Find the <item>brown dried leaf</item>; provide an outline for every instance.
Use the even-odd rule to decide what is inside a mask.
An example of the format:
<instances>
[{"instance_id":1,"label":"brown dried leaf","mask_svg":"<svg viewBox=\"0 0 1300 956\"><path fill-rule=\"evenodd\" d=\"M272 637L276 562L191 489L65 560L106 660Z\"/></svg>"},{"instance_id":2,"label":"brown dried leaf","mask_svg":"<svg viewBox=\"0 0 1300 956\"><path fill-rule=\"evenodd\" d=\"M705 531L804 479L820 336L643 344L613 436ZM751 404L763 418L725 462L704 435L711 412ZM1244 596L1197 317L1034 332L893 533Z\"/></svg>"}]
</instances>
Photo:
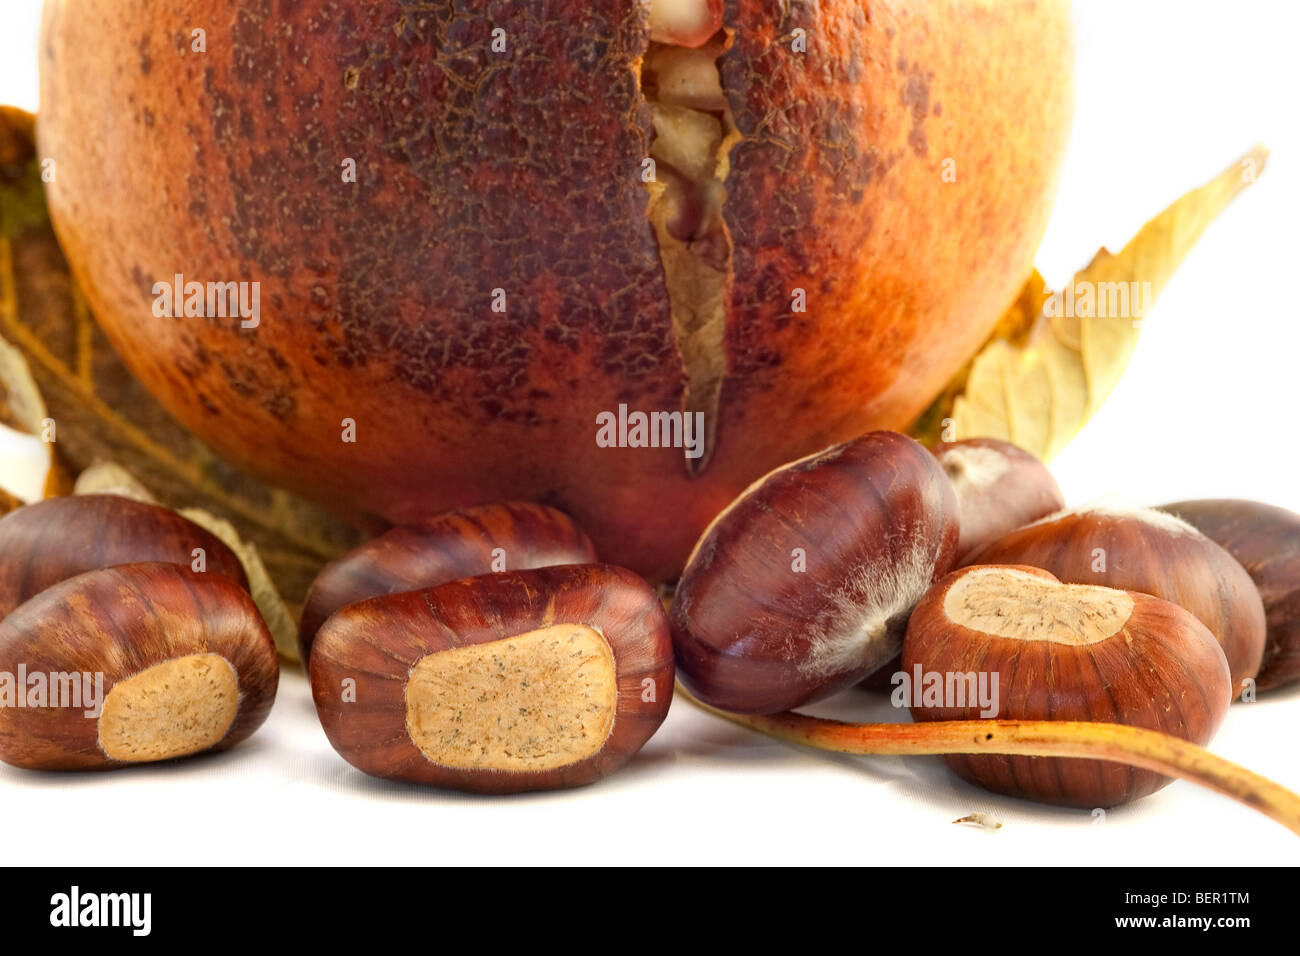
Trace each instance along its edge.
<instances>
[{"instance_id":1,"label":"brown dried leaf","mask_svg":"<svg viewBox=\"0 0 1300 956\"><path fill-rule=\"evenodd\" d=\"M33 177L39 183L35 168L35 157L25 155L18 147L19 137L5 135L4 130L30 131L30 118L25 114L0 106L0 192L6 199L0 202L0 236L9 236L24 230L39 217L32 211L40 206L32 197L29 182ZM25 435L42 436L48 414L40 392L21 352L0 339L0 423ZM44 472L30 476L30 481L39 479L46 490L61 483L64 477L61 469L56 469L54 446L46 442ZM0 283L0 312L11 307L12 286ZM8 492L7 496L19 500Z\"/></svg>"},{"instance_id":2,"label":"brown dried leaf","mask_svg":"<svg viewBox=\"0 0 1300 956\"><path fill-rule=\"evenodd\" d=\"M1117 255L1102 249L1067 288L1075 295L1071 309L1060 293L1052 295L1036 272L986 345L912 427L912 435L925 442L990 436L1010 441L1049 461L1084 427L1113 390L1135 350L1144 314L1207 227L1240 191L1254 181L1265 165L1268 151L1259 145L1210 182L1184 195L1143 227Z\"/></svg>"},{"instance_id":3,"label":"brown dried leaf","mask_svg":"<svg viewBox=\"0 0 1300 956\"><path fill-rule=\"evenodd\" d=\"M219 459L165 413L124 368L93 321L84 298L73 280L45 215L30 114L0 108L0 159L7 159L0 177L0 334L23 355L57 429L57 455L77 473L100 461L119 462L170 507L199 507L233 523L243 539L255 544L279 590L291 601L300 601L321 565L361 540L360 532L289 493L269 487Z\"/></svg>"}]
</instances>

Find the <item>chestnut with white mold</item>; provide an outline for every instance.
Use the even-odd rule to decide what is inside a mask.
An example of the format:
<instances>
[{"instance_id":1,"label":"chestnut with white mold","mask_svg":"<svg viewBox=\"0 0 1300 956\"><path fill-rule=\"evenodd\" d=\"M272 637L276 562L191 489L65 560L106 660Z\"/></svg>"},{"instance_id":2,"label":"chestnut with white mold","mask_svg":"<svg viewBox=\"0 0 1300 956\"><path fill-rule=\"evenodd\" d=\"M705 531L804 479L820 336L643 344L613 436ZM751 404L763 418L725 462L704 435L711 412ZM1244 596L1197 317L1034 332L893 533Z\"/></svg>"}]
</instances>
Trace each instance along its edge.
<instances>
[{"instance_id":1,"label":"chestnut with white mold","mask_svg":"<svg viewBox=\"0 0 1300 956\"><path fill-rule=\"evenodd\" d=\"M952 559L957 539L955 494L934 457L906 437L882 431L781 468L757 482L716 519L696 545L670 613L683 697L722 718L792 744L855 755L974 755L1011 769L1008 758L1064 758L1062 776L1042 788L1011 773L988 784L1039 799L1093 806L1136 798L1174 776L1190 779L1262 811L1300 835L1300 796L1176 735L1206 740L1221 719L1232 692L1226 655L1207 628L1181 607L1144 594L1062 585L1048 573L1032 568L971 569L962 573L985 585L982 600L974 587L937 626L922 607L945 604L936 595L957 579L950 577L921 596L903 600L919 578L907 557L919 537L934 541L936 570ZM778 709L824 697L854 675L815 674L827 648L857 648L850 660L892 656L889 631L909 618L910 668L964 672L983 667L983 658L943 662L939 655L956 653L944 636L974 634L974 641L1013 640L1055 667L1071 655L1096 654L1095 672L1126 681L1125 693L1110 699L1105 682L1062 670L1050 671L1064 702L1041 719L920 720L914 723L851 724ZM1013 654L1005 684L1012 689L1008 707L1041 704L1044 667L1021 670ZM1082 719L1060 719L1078 699L1063 681L1087 696ZM805 548L806 573L795 573L790 558ZM1163 730L1136 726L1152 716ZM1133 723L1100 723L1109 716ZM890 583L880 591L862 583Z\"/></svg>"},{"instance_id":2,"label":"chestnut with white mold","mask_svg":"<svg viewBox=\"0 0 1300 956\"><path fill-rule=\"evenodd\" d=\"M1182 607L1146 594L1089 585L1063 584L1047 571L1023 567L973 566L954 572L934 587L916 607L909 624L903 652L903 668L943 673L979 672L998 676L1000 719L1110 722L1160 731L1204 746L1223 721L1232 697L1229 669L1221 647L1205 626ZM1159 773L1100 761L958 754L944 759L965 780L999 793L1081 808L1117 806L1151 793L1172 781ZM917 721L967 720L980 716L979 703L945 701L940 705L914 704L910 710Z\"/></svg>"},{"instance_id":3,"label":"chestnut with white mold","mask_svg":"<svg viewBox=\"0 0 1300 956\"><path fill-rule=\"evenodd\" d=\"M1028 452L1008 442L988 437L941 443L930 448L952 483L957 498L960 526L957 563L961 564L973 552L1004 534L1064 508L1065 499L1054 478L1044 464ZM860 686L869 691L888 691L901 665L900 658L895 658L864 679Z\"/></svg>"},{"instance_id":4,"label":"chestnut with white mold","mask_svg":"<svg viewBox=\"0 0 1300 956\"><path fill-rule=\"evenodd\" d=\"M909 437L882 430L782 467L755 483L710 525L696 547L680 580L670 614L680 679L690 692L711 705L734 713L774 713L821 699L873 672L899 652L908 613L933 582L953 566L959 531L954 492L935 458Z\"/></svg>"},{"instance_id":5,"label":"chestnut with white mold","mask_svg":"<svg viewBox=\"0 0 1300 956\"><path fill-rule=\"evenodd\" d=\"M322 725L335 750L365 773L465 791L503 793L577 786L593 782L622 766L645 744L665 718L673 693L673 658L665 611L656 593L631 571L604 565L568 565L466 578L426 589L382 596L346 606L331 616L318 631L310 659L311 689Z\"/></svg>"},{"instance_id":6,"label":"chestnut with white mold","mask_svg":"<svg viewBox=\"0 0 1300 956\"><path fill-rule=\"evenodd\" d=\"M1039 459L1012 443L990 438L976 438L936 445L931 449L955 487L961 519L961 534L958 548L959 562L981 547L1009 532L1065 508L1064 495L1052 474Z\"/></svg>"},{"instance_id":7,"label":"chestnut with white mold","mask_svg":"<svg viewBox=\"0 0 1300 956\"><path fill-rule=\"evenodd\" d=\"M1001 537L964 559L964 564L1027 565L1047 570L1064 582L1138 591L1157 596L1187 609L1216 636L1227 658L1236 697L1259 671L1265 644L1265 612L1259 594L1245 569L1222 548L1186 522L1162 511L1108 502L1054 514Z\"/></svg>"}]
</instances>

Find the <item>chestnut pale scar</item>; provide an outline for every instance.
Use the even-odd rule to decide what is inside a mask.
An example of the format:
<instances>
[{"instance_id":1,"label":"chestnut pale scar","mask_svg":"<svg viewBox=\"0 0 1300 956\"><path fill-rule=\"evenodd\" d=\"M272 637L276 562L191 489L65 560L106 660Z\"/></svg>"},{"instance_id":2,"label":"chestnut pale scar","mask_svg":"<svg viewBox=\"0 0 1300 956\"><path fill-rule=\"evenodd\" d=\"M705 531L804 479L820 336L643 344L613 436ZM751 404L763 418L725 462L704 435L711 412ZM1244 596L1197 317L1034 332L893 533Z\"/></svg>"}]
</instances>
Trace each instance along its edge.
<instances>
[{"instance_id":1,"label":"chestnut pale scar","mask_svg":"<svg viewBox=\"0 0 1300 956\"><path fill-rule=\"evenodd\" d=\"M992 635L1023 640L1040 640L1076 646L1094 644L1111 638L1128 620L1135 606L1132 597L1126 591L1089 585L1062 584L1035 574L1008 568L976 568L963 575L948 591L944 599L944 612L953 623Z\"/></svg>"},{"instance_id":2,"label":"chestnut pale scar","mask_svg":"<svg viewBox=\"0 0 1300 956\"><path fill-rule=\"evenodd\" d=\"M218 654L200 653L165 660L115 684L106 697L98 726L99 746L110 759L131 762L163 760L200 752L216 745L225 737L236 717L239 701L238 678L230 662Z\"/></svg>"},{"instance_id":3,"label":"chestnut pale scar","mask_svg":"<svg viewBox=\"0 0 1300 956\"><path fill-rule=\"evenodd\" d=\"M426 655L414 664L406 689L406 728L412 742L432 762L450 768L508 771L540 771L571 765L599 753L613 732L618 695L615 661L610 645L598 630L585 624L554 624L497 641L463 646Z\"/></svg>"}]
</instances>

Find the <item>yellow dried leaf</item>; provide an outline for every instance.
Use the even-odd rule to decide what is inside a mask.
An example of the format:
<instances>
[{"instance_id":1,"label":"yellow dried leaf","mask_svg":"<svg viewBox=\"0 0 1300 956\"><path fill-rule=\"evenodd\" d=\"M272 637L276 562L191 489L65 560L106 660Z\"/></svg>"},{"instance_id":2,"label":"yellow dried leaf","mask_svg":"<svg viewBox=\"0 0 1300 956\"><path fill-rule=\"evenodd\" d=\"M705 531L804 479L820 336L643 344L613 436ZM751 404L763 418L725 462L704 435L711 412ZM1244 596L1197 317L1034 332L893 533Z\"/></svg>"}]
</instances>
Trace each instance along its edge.
<instances>
[{"instance_id":1,"label":"yellow dried leaf","mask_svg":"<svg viewBox=\"0 0 1300 956\"><path fill-rule=\"evenodd\" d=\"M1210 182L1184 195L1143 227L1117 255L1102 249L1062 292L1050 293L1036 271L982 350L916 422L911 433L924 443L987 436L1010 441L1049 461L1083 428L1111 393L1133 354L1147 310L1207 227L1241 190L1253 182L1266 163L1268 151L1259 145Z\"/></svg>"},{"instance_id":2,"label":"yellow dried leaf","mask_svg":"<svg viewBox=\"0 0 1300 956\"><path fill-rule=\"evenodd\" d=\"M30 370L21 352L0 338L0 424L22 435L30 450L23 453L8 455L0 472L0 483L9 495L21 501L23 496L31 500L65 493L70 486L70 477L57 457L52 424Z\"/></svg>"},{"instance_id":3,"label":"yellow dried leaf","mask_svg":"<svg viewBox=\"0 0 1300 956\"><path fill-rule=\"evenodd\" d=\"M29 435L38 435L47 416L45 405L25 360L20 352L7 343L0 340L0 421L9 427Z\"/></svg>"},{"instance_id":4,"label":"yellow dried leaf","mask_svg":"<svg viewBox=\"0 0 1300 956\"><path fill-rule=\"evenodd\" d=\"M195 506L234 523L242 539L254 544L280 591L291 601L300 601L321 565L361 541L362 533L285 491L271 488L222 461L167 415L122 365L95 324L85 300L73 280L48 222L33 137L33 117L17 110L0 108L0 336L20 353L56 428L55 455L76 474L100 461L118 462L150 489L161 503L172 507ZM58 478L49 490L61 492L71 485Z\"/></svg>"},{"instance_id":5,"label":"yellow dried leaf","mask_svg":"<svg viewBox=\"0 0 1300 956\"><path fill-rule=\"evenodd\" d=\"M157 500L148 489L133 476L128 470L113 462L98 462L85 470L78 476L74 484L73 493L80 495L103 494L114 494L149 504L158 504Z\"/></svg>"}]
</instances>

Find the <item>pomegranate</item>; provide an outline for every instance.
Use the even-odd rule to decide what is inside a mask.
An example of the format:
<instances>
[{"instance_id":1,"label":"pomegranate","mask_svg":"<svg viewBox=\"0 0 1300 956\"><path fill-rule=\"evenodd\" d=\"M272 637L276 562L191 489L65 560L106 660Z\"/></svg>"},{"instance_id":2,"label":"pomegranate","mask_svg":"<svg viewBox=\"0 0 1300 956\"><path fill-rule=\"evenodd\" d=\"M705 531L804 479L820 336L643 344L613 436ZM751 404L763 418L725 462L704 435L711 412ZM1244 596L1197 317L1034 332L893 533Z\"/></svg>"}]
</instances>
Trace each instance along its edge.
<instances>
[{"instance_id":1,"label":"pomegranate","mask_svg":"<svg viewBox=\"0 0 1300 956\"><path fill-rule=\"evenodd\" d=\"M49 0L44 27L39 147L57 165L48 200L59 239L101 325L130 368L181 422L230 460L348 513L404 521L492 500L531 499L563 508L587 529L603 557L658 579L675 575L705 524L756 477L785 462L872 429L906 427L980 345L1025 280L1047 219L1070 119L1072 60L1068 8L1064 0L588 0L584 3L424 0L190 0ZM221 296L251 288L256 315L231 314Z\"/></svg>"}]
</instances>

